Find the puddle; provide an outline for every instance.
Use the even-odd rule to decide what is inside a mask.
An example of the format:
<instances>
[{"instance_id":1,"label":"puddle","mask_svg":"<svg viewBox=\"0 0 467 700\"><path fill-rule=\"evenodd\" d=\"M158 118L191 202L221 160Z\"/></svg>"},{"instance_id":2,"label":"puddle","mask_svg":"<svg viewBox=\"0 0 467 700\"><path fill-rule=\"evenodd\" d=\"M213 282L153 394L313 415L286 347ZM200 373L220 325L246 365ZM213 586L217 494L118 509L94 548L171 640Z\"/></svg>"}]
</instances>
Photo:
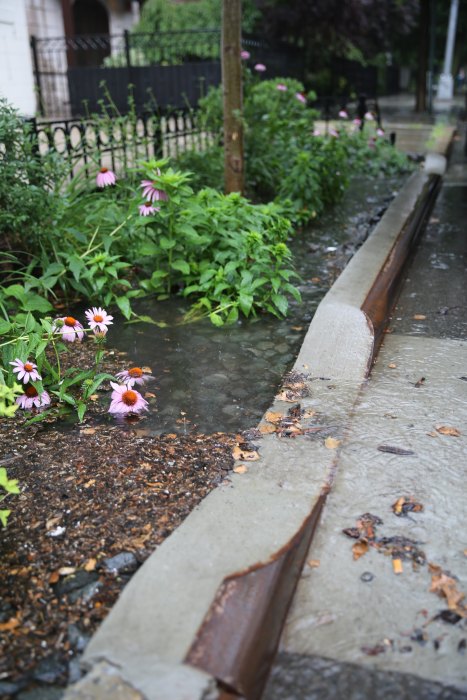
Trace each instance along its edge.
<instances>
[{"instance_id":1,"label":"puddle","mask_svg":"<svg viewBox=\"0 0 467 700\"><path fill-rule=\"evenodd\" d=\"M244 319L232 326L217 329L207 320L180 326L183 315L189 308L184 300L177 298L162 302L150 298L134 303L135 312L169 324L165 329L145 323L126 324L117 317L109 335L109 345L120 351L126 351L133 362L151 367L156 380L147 388L158 397L144 421L144 428L152 434L189 431L195 428L202 432L242 430L254 426L271 403L285 373L292 367L317 306L348 260L373 227L403 181L399 178L390 180L355 180L341 202L324 216L317 225L296 235L291 245L297 270L301 277L299 285L302 296L302 303L291 302L289 315L284 321L265 316L250 320Z\"/></svg>"}]
</instances>

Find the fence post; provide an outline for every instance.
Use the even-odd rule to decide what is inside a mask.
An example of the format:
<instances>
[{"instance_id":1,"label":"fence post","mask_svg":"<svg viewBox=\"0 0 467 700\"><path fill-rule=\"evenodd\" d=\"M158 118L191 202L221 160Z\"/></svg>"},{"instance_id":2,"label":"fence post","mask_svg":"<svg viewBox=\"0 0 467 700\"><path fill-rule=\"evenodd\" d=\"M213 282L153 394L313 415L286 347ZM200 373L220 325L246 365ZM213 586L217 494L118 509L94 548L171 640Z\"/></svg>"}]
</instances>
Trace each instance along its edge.
<instances>
[{"instance_id":1,"label":"fence post","mask_svg":"<svg viewBox=\"0 0 467 700\"><path fill-rule=\"evenodd\" d=\"M37 48L37 40L35 36L30 36L30 44L32 53L33 63L33 69L38 102L38 112L40 116L45 116L45 111L43 101L42 91L41 87L39 66Z\"/></svg>"}]
</instances>

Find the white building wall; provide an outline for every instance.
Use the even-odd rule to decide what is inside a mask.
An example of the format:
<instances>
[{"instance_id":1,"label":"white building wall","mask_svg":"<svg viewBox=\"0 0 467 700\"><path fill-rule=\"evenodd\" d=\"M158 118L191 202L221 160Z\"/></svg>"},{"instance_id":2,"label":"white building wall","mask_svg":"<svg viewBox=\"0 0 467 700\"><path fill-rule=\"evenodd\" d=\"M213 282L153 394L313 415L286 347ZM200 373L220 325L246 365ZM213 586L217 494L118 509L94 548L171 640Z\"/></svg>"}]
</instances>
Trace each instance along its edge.
<instances>
[{"instance_id":1,"label":"white building wall","mask_svg":"<svg viewBox=\"0 0 467 700\"><path fill-rule=\"evenodd\" d=\"M33 116L36 110L36 100L35 96L32 63L26 16L25 0L0 0L0 95L5 98L25 116Z\"/></svg>"},{"instance_id":2,"label":"white building wall","mask_svg":"<svg viewBox=\"0 0 467 700\"><path fill-rule=\"evenodd\" d=\"M29 33L39 38L52 38L64 36L64 27L60 0L26 0L27 18Z\"/></svg>"}]
</instances>

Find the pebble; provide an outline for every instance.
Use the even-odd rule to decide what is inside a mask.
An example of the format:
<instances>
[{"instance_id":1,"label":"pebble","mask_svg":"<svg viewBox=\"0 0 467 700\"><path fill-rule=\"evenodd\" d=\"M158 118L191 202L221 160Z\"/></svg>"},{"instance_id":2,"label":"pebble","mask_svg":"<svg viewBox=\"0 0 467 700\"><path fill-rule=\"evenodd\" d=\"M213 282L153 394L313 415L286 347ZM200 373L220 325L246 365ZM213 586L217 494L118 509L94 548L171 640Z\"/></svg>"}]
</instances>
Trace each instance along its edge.
<instances>
[{"instance_id":1,"label":"pebble","mask_svg":"<svg viewBox=\"0 0 467 700\"><path fill-rule=\"evenodd\" d=\"M112 557L104 559L103 564L107 570L118 573L128 573L136 571L139 565L138 561L132 552L122 552Z\"/></svg>"},{"instance_id":2,"label":"pebble","mask_svg":"<svg viewBox=\"0 0 467 700\"><path fill-rule=\"evenodd\" d=\"M360 576L360 579L364 582L370 582L374 579L374 575L370 572L366 571Z\"/></svg>"},{"instance_id":3,"label":"pebble","mask_svg":"<svg viewBox=\"0 0 467 700\"><path fill-rule=\"evenodd\" d=\"M69 600L71 603L75 602L79 599L85 602L89 602L102 586L102 584L99 580L94 582L90 583L82 588L73 590L68 596Z\"/></svg>"}]
</instances>

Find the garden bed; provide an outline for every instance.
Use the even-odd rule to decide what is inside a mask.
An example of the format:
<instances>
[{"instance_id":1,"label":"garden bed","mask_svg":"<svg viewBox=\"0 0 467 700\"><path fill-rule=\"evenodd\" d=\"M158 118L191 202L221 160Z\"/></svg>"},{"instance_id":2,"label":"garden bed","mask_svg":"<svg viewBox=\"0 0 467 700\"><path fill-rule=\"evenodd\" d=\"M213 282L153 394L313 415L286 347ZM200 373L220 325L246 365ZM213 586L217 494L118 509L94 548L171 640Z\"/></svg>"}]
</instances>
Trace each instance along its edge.
<instances>
[{"instance_id":1,"label":"garden bed","mask_svg":"<svg viewBox=\"0 0 467 700\"><path fill-rule=\"evenodd\" d=\"M60 688L79 677L79 657L91 635L104 618L134 571L212 489L227 478L233 465L232 448L236 441L235 431L255 424L276 391L282 373L288 369L316 305L391 201L386 182L353 184L342 205L325 216L320 224L294 241L302 279L303 304L294 304L287 320L244 321L230 329L217 329L206 321L180 332L180 327L156 329L161 338L173 332L179 343L184 339L185 366L196 366L205 352L206 342L195 351L194 337L207 331L207 344L224 360L235 333L240 347L254 348L263 341L264 323L279 364L265 382L261 367L240 357L226 372L228 385L237 387L242 374L242 387L250 393L240 401L236 416L221 413L219 402L225 401L224 387L204 381L193 388L194 376L172 371L171 362L181 354L174 348L161 354L152 345L154 382L148 385L149 414L115 423L108 418L106 401L91 401L83 424L41 422L26 427L23 417L0 421L0 443L9 477L19 480L22 494L7 501L12 511L7 529L2 534L0 628L2 632L0 672L0 696L27 699L39 691L51 699L60 697ZM111 375L128 366L127 350L144 365L140 340L155 327L145 324L128 326L128 344L122 327L115 332L115 349L106 351L102 364ZM172 402L171 416L159 418L174 391L175 375L186 394L202 396L205 407L213 400L208 419L187 413L187 404ZM91 342L71 345L63 366L92 366L94 355ZM312 269L303 267L305 259L312 260ZM390 183L394 190L402 181ZM211 376L218 372L210 365Z\"/></svg>"}]
</instances>

